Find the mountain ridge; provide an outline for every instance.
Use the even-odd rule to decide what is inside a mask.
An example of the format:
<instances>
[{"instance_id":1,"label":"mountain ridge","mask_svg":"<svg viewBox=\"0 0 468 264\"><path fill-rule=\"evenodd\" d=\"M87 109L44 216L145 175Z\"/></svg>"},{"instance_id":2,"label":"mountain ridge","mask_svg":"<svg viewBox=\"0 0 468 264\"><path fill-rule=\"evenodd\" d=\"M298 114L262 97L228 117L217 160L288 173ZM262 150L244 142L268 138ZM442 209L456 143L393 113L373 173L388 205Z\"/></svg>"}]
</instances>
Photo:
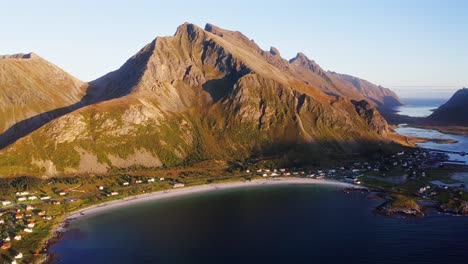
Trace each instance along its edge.
<instances>
[{"instance_id":1,"label":"mountain ridge","mask_svg":"<svg viewBox=\"0 0 468 264\"><path fill-rule=\"evenodd\" d=\"M332 76L301 53L292 63L280 57L278 50L264 51L239 32L227 31L209 24L203 29L188 22L178 27L174 36L156 38L133 56L118 69L89 83L86 94L82 99L86 104L47 123L1 151L0 175L32 174L36 175L103 174L113 170L137 166L152 167L169 167L209 159L244 159L280 153L311 160L324 151L334 150L349 154L362 146L361 142L385 142L389 128L373 103Z\"/></svg>"}]
</instances>

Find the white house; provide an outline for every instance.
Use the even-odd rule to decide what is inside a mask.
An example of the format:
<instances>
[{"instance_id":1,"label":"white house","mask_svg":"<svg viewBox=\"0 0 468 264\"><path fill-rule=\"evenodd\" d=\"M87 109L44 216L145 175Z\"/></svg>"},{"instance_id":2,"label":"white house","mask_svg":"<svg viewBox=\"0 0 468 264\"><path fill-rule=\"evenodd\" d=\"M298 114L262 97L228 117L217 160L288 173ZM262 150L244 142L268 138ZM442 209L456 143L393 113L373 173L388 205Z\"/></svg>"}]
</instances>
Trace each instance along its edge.
<instances>
[{"instance_id":1,"label":"white house","mask_svg":"<svg viewBox=\"0 0 468 264\"><path fill-rule=\"evenodd\" d=\"M49 200L52 198L49 196L44 196L39 199L43 200Z\"/></svg>"},{"instance_id":2,"label":"white house","mask_svg":"<svg viewBox=\"0 0 468 264\"><path fill-rule=\"evenodd\" d=\"M8 201L6 200L1 202L3 206L6 206L11 204L11 201Z\"/></svg>"},{"instance_id":3,"label":"white house","mask_svg":"<svg viewBox=\"0 0 468 264\"><path fill-rule=\"evenodd\" d=\"M33 230L29 228L25 228L23 231L28 233L32 233L33 231Z\"/></svg>"},{"instance_id":4,"label":"white house","mask_svg":"<svg viewBox=\"0 0 468 264\"><path fill-rule=\"evenodd\" d=\"M181 188L185 186L183 183L176 183L172 186L175 188Z\"/></svg>"},{"instance_id":5,"label":"white house","mask_svg":"<svg viewBox=\"0 0 468 264\"><path fill-rule=\"evenodd\" d=\"M15 238L13 239L18 241L22 239L22 236L21 235L17 235L14 237Z\"/></svg>"},{"instance_id":6,"label":"white house","mask_svg":"<svg viewBox=\"0 0 468 264\"><path fill-rule=\"evenodd\" d=\"M125 182L124 181L123 186L128 186L129 184L129 182Z\"/></svg>"},{"instance_id":7,"label":"white house","mask_svg":"<svg viewBox=\"0 0 468 264\"><path fill-rule=\"evenodd\" d=\"M36 200L37 198L37 196L30 196L29 195L28 200Z\"/></svg>"}]
</instances>

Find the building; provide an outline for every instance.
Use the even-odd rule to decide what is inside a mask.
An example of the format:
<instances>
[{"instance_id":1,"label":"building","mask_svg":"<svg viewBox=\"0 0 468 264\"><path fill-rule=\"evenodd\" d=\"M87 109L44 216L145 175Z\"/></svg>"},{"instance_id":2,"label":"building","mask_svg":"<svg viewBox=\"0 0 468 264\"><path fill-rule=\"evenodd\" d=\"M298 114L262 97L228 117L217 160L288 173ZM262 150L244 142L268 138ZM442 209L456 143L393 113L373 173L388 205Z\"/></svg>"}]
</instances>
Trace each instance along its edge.
<instances>
[{"instance_id":1,"label":"building","mask_svg":"<svg viewBox=\"0 0 468 264\"><path fill-rule=\"evenodd\" d=\"M22 236L21 235L17 235L14 237L15 238L13 239L18 241L22 239Z\"/></svg>"},{"instance_id":2,"label":"building","mask_svg":"<svg viewBox=\"0 0 468 264\"><path fill-rule=\"evenodd\" d=\"M130 185L129 184L129 182L125 182L121 185L126 186Z\"/></svg>"},{"instance_id":3,"label":"building","mask_svg":"<svg viewBox=\"0 0 468 264\"><path fill-rule=\"evenodd\" d=\"M43 200L49 200L52 198L49 196L44 196L39 199Z\"/></svg>"},{"instance_id":4,"label":"building","mask_svg":"<svg viewBox=\"0 0 468 264\"><path fill-rule=\"evenodd\" d=\"M32 233L33 231L33 230L29 228L25 228L23 231L27 233Z\"/></svg>"},{"instance_id":5,"label":"building","mask_svg":"<svg viewBox=\"0 0 468 264\"><path fill-rule=\"evenodd\" d=\"M98 189L102 191L103 189L104 191L104 186L99 186Z\"/></svg>"},{"instance_id":6,"label":"building","mask_svg":"<svg viewBox=\"0 0 468 264\"><path fill-rule=\"evenodd\" d=\"M8 201L6 200L1 202L3 206L11 205L11 201Z\"/></svg>"},{"instance_id":7,"label":"building","mask_svg":"<svg viewBox=\"0 0 468 264\"><path fill-rule=\"evenodd\" d=\"M36 200L37 198L37 196L30 196L29 195L28 200Z\"/></svg>"},{"instance_id":8,"label":"building","mask_svg":"<svg viewBox=\"0 0 468 264\"><path fill-rule=\"evenodd\" d=\"M172 186L175 188L181 188L185 186L183 183L176 183Z\"/></svg>"}]
</instances>

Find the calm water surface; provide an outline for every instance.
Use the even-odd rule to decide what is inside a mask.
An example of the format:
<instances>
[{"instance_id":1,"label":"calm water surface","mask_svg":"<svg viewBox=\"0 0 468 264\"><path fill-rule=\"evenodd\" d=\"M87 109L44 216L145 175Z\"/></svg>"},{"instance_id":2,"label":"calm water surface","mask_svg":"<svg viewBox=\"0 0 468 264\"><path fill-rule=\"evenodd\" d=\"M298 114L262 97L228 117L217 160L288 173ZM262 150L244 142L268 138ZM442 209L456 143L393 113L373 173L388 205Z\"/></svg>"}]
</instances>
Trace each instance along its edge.
<instances>
[{"instance_id":1,"label":"calm water surface","mask_svg":"<svg viewBox=\"0 0 468 264\"><path fill-rule=\"evenodd\" d=\"M439 132L435 130L416 128L405 126L401 126L395 130L397 133L417 137L439 139L451 139L459 142L452 144L441 144L429 141L429 142L420 143L416 144L421 147L441 150L450 151L463 151L468 153L468 136L449 134ZM444 103L447 99L420 99L414 98L410 99L403 99L407 105L401 107L406 108L400 112L400 114L404 114L404 110L407 115L416 117L427 116L427 111L423 108L428 108L435 109ZM468 156L461 156L457 154L449 154L451 160L458 160L468 162Z\"/></svg>"},{"instance_id":2,"label":"calm water surface","mask_svg":"<svg viewBox=\"0 0 468 264\"><path fill-rule=\"evenodd\" d=\"M140 204L136 206L112 210L76 221L71 226L74 230L66 234L64 238L50 250L60 258L55 263L265 263L456 263L468 263L468 218L436 215L422 219L405 219L391 218L374 215L371 209L377 204L361 193L345 194L332 187L302 186L269 186L217 191Z\"/></svg>"},{"instance_id":3,"label":"calm water surface","mask_svg":"<svg viewBox=\"0 0 468 264\"><path fill-rule=\"evenodd\" d=\"M404 115L415 117L425 117L431 115L432 111L440 106L445 103L448 99L444 98L440 99L428 98L430 99L420 98L405 98L407 99L402 99L405 103L405 105L401 106L395 108L395 110L399 112L399 114Z\"/></svg>"}]
</instances>

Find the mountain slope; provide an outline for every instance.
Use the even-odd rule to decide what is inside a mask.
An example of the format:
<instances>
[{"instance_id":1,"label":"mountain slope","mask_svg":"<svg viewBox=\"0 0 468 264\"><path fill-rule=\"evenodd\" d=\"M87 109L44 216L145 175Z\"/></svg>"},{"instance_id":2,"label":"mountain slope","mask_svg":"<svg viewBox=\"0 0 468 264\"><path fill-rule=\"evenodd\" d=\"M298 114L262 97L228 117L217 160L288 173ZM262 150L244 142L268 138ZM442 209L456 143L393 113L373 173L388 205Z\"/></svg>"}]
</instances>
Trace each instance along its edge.
<instances>
[{"instance_id":1,"label":"mountain slope","mask_svg":"<svg viewBox=\"0 0 468 264\"><path fill-rule=\"evenodd\" d=\"M392 109L393 107L403 105L403 103L397 95L392 91L379 85L378 86L367 81L356 77L344 74L340 74L335 72L328 72L337 78L348 86L355 90L362 95L371 100L375 103L380 107Z\"/></svg>"},{"instance_id":2,"label":"mountain slope","mask_svg":"<svg viewBox=\"0 0 468 264\"><path fill-rule=\"evenodd\" d=\"M468 126L468 88L462 88L456 92L448 101L433 112L427 119L430 124L437 125L462 126Z\"/></svg>"},{"instance_id":3,"label":"mountain slope","mask_svg":"<svg viewBox=\"0 0 468 264\"><path fill-rule=\"evenodd\" d=\"M324 87L317 87L314 83L329 82L324 71L314 72L312 65L301 56L291 62L276 57L277 51L264 52L253 42L238 32L223 30L208 24L205 30L187 23L178 27L176 34L171 37L159 37L146 46L117 70L91 83L88 94L102 101L81 108L54 120L0 152L0 174L11 175L22 173L43 175L94 173L103 173L124 168L172 166L210 159L234 160L287 153L305 160L324 160L328 153L352 153L367 143L382 141L389 128L374 106L353 90L344 90L344 86L337 81L329 89L343 87L343 92L323 93Z\"/></svg>"},{"instance_id":4,"label":"mountain slope","mask_svg":"<svg viewBox=\"0 0 468 264\"><path fill-rule=\"evenodd\" d=\"M5 55L0 56L0 147L7 146L16 135L21 134L32 124L37 124L49 119L49 117L56 114L54 111L61 108L72 105L80 101L84 95L86 86L84 83L76 79L64 71L33 53L27 54Z\"/></svg>"}]
</instances>

